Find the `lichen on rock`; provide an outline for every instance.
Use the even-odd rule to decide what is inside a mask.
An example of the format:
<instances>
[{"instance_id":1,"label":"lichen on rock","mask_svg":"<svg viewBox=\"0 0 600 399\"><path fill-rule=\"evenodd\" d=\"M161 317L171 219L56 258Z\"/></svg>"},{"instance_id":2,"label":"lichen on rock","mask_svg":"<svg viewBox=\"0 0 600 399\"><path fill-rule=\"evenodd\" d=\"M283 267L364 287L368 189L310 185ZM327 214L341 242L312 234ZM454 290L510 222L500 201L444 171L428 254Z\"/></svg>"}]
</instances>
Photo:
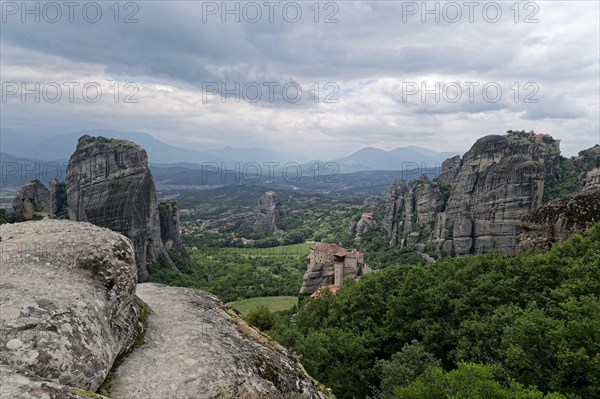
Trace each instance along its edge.
<instances>
[{"instance_id":1,"label":"lichen on rock","mask_svg":"<svg viewBox=\"0 0 600 399\"><path fill-rule=\"evenodd\" d=\"M130 348L140 331L139 312L133 301L137 276L134 258L135 254L131 242L120 234L90 224L56 220L0 225L0 244L1 256L0 279L2 286L0 297L1 312L0 363L19 372L27 372L38 378L50 380L58 384L94 392L105 379L115 359Z\"/></svg>"}]
</instances>

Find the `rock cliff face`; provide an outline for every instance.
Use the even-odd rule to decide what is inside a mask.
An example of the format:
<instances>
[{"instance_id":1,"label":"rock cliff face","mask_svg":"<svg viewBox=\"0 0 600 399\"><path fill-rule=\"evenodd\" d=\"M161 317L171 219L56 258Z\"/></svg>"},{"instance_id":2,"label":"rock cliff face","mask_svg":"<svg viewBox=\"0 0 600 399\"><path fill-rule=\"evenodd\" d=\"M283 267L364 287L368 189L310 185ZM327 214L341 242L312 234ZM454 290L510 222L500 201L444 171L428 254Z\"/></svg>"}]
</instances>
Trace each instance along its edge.
<instances>
[{"instance_id":1,"label":"rock cliff face","mask_svg":"<svg viewBox=\"0 0 600 399\"><path fill-rule=\"evenodd\" d=\"M503 252L512 252L519 240L521 218L541 205L544 182L557 180L559 174L560 160L559 142L546 135L537 135L533 133L513 133L503 136L495 135L483 137L461 158L455 157L443 162L440 177L430 182L425 176L407 185L401 180L394 183L389 189L383 226L388 233L390 245L413 245L424 242L431 253L460 256L484 252L493 249Z\"/></svg>"},{"instance_id":2,"label":"rock cliff face","mask_svg":"<svg viewBox=\"0 0 600 399\"><path fill-rule=\"evenodd\" d=\"M148 277L147 264L158 262L164 267L177 270L169 256L161 240L159 214L154 184L147 162L146 151L136 144L125 140L109 139L102 137L95 138L85 135L80 138L75 152L70 158L67 170L67 193L69 208L69 219L77 221L87 221L99 226L106 227L123 234L131 239L135 248L138 267L138 278L140 282L147 281Z\"/></svg>"},{"instance_id":3,"label":"rock cliff face","mask_svg":"<svg viewBox=\"0 0 600 399\"><path fill-rule=\"evenodd\" d=\"M169 201L163 201L158 204L159 211L160 225L161 239L167 250L174 249L182 256L188 258L189 256L185 248L180 233L179 212L180 208L176 201L167 200Z\"/></svg>"},{"instance_id":4,"label":"rock cliff face","mask_svg":"<svg viewBox=\"0 0 600 399\"><path fill-rule=\"evenodd\" d=\"M21 189L16 197L13 201L13 211L25 220L38 220L51 215L53 206L52 205L50 192L46 186L37 180L33 180L21 188Z\"/></svg>"},{"instance_id":5,"label":"rock cliff face","mask_svg":"<svg viewBox=\"0 0 600 399\"><path fill-rule=\"evenodd\" d=\"M205 228L210 229L223 227L238 230L250 230L251 234L256 236L266 233L272 233L279 236L283 231L277 228L277 221L287 216L287 212L283 207L279 195L274 192L270 191L265 193L259 198L257 208L252 212L245 212L236 214L226 218L216 220L206 223Z\"/></svg>"},{"instance_id":6,"label":"rock cliff face","mask_svg":"<svg viewBox=\"0 0 600 399\"><path fill-rule=\"evenodd\" d=\"M0 261L0 319L2 330L0 337L0 398L77 399L106 397L92 393L100 386L114 399L153 398L246 398L250 399L281 398L325 399L330 393L311 379L293 356L269 338L246 324L212 295L198 290L151 284L136 285L137 275L134 247L129 239L113 231L86 223L54 220L1 225ZM144 301L135 296L135 290Z\"/></svg>"},{"instance_id":7,"label":"rock cliff face","mask_svg":"<svg viewBox=\"0 0 600 399\"><path fill-rule=\"evenodd\" d=\"M148 330L144 339L145 343L128 356L117 369L112 380L110 395L112 399L153 398L246 398L250 399L275 398L287 399L300 398L324 398L328 395L313 383L295 359L283 348L246 324L233 314L227 313L222 303L213 295L198 290L147 283L138 285L136 294L154 310L148 319Z\"/></svg>"},{"instance_id":8,"label":"rock cliff face","mask_svg":"<svg viewBox=\"0 0 600 399\"><path fill-rule=\"evenodd\" d=\"M105 379L116 358L128 350L142 329L139 310L134 301L137 274L131 242L120 234L85 223L55 220L37 221L0 225L1 253L0 280L2 284L0 295L1 312L0 361L4 370L8 370L7 380L3 379L0 390L6 398L29 394L33 397L80 398L70 387L94 392ZM53 381L49 385L44 380Z\"/></svg>"},{"instance_id":9,"label":"rock cliff face","mask_svg":"<svg viewBox=\"0 0 600 399\"><path fill-rule=\"evenodd\" d=\"M578 184L575 188L575 192L594 190L600 190L600 145L596 145L596 146L580 152L574 160L574 164L579 174Z\"/></svg>"},{"instance_id":10,"label":"rock cliff face","mask_svg":"<svg viewBox=\"0 0 600 399\"><path fill-rule=\"evenodd\" d=\"M517 251L545 251L549 249L555 244L566 241L571 235L581 233L590 228L595 224L600 222L600 190L590 190L568 195L545 204L534 212L524 217L521 222L522 231Z\"/></svg>"}]
</instances>

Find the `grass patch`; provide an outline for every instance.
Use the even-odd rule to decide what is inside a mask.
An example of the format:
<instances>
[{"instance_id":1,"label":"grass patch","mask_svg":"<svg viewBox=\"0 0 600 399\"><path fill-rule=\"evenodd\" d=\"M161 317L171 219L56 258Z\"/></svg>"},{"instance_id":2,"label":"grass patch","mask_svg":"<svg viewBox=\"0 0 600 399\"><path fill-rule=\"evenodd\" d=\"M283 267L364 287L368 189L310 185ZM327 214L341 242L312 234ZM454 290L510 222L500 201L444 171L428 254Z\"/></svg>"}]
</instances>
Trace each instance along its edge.
<instances>
[{"instance_id":1,"label":"grass patch","mask_svg":"<svg viewBox=\"0 0 600 399\"><path fill-rule=\"evenodd\" d=\"M261 305L268 307L270 312L275 312L288 310L298 305L298 298L293 296L278 296L276 297L261 297L238 300L238 301L228 303L227 305L230 306L240 312L243 317L246 317L250 310Z\"/></svg>"},{"instance_id":2,"label":"grass patch","mask_svg":"<svg viewBox=\"0 0 600 399\"><path fill-rule=\"evenodd\" d=\"M310 247L315 244L309 243L298 243L300 244L295 244L264 248L223 248L221 251L240 254L240 255L250 257L277 256L283 256L308 255Z\"/></svg>"}]
</instances>

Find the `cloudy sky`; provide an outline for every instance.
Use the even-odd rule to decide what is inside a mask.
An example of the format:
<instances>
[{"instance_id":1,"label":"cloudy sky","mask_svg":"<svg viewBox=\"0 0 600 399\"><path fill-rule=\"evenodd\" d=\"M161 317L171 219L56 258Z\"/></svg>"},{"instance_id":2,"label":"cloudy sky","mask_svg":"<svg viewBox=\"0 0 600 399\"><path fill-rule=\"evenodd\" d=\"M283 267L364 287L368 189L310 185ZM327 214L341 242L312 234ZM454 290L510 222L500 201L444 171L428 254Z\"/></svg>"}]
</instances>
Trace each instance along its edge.
<instances>
[{"instance_id":1,"label":"cloudy sky","mask_svg":"<svg viewBox=\"0 0 600 399\"><path fill-rule=\"evenodd\" d=\"M331 159L368 146L386 149L414 145L441 151L466 151L479 136L515 129L548 133L562 140L563 153L569 156L600 141L600 56L599 1L477 2L402 2L398 1L262 2L140 1L115 3L111 1L81 2L69 7L62 2L28 2L26 11L22 2L3 1L0 38L2 93L1 133L6 143L18 136L31 143L42 138L89 129L147 132L174 145L202 150L227 146L258 146L302 153L309 158Z\"/></svg>"}]
</instances>

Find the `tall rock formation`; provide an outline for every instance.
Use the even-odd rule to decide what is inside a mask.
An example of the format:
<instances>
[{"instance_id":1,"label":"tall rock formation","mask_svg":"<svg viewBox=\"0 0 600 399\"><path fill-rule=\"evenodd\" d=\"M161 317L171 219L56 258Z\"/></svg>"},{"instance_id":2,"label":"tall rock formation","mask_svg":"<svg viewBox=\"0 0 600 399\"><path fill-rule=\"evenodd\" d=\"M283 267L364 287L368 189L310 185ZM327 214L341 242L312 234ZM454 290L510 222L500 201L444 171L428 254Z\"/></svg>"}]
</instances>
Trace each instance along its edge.
<instances>
[{"instance_id":1,"label":"tall rock formation","mask_svg":"<svg viewBox=\"0 0 600 399\"><path fill-rule=\"evenodd\" d=\"M279 236L284 232L277 227L277 222L282 218L287 217L287 212L284 208L278 194L272 191L267 191L258 200L257 208L254 211L238 213L228 217L211 221L205 224L204 228L209 229L214 229L225 228L245 232L255 236L259 236L265 233L272 233Z\"/></svg>"},{"instance_id":2,"label":"tall rock formation","mask_svg":"<svg viewBox=\"0 0 600 399\"><path fill-rule=\"evenodd\" d=\"M401 179L392 183L388 191L386 199L386 210L382 224L384 229L387 231L389 240L389 245L394 247L397 243L398 235L399 235L399 226L406 218L404 204L405 196L407 192L407 188L405 180ZM400 229L403 230L403 225Z\"/></svg>"},{"instance_id":3,"label":"tall rock formation","mask_svg":"<svg viewBox=\"0 0 600 399\"><path fill-rule=\"evenodd\" d=\"M180 229L179 214L180 208L177 202L170 200L162 201L158 204L160 224L161 239L167 250L174 249L182 256L186 258L190 258L184 246L180 233Z\"/></svg>"},{"instance_id":4,"label":"tall rock formation","mask_svg":"<svg viewBox=\"0 0 600 399\"><path fill-rule=\"evenodd\" d=\"M258 205L256 211L256 219L253 225L253 231L255 235L257 235L268 232L276 234L276 235L282 231L277 228L276 223L279 219L287 216L287 213L283 207L280 198L278 194L272 191L269 191L264 193L262 197L258 201Z\"/></svg>"},{"instance_id":5,"label":"tall rock formation","mask_svg":"<svg viewBox=\"0 0 600 399\"><path fill-rule=\"evenodd\" d=\"M147 155L144 149L130 141L84 135L79 140L76 150L70 158L67 170L67 192L70 220L87 221L99 226L110 228L130 238L135 248L139 282L148 281L147 264L158 262L164 267L177 270L169 256L161 239L159 214L153 178L147 164Z\"/></svg>"},{"instance_id":6,"label":"tall rock formation","mask_svg":"<svg viewBox=\"0 0 600 399\"><path fill-rule=\"evenodd\" d=\"M600 222L600 190L589 190L576 193L548 202L532 213L522 218L521 225L522 231L517 251L545 251L549 249L555 244L565 242L571 235L581 233Z\"/></svg>"},{"instance_id":7,"label":"tall rock formation","mask_svg":"<svg viewBox=\"0 0 600 399\"><path fill-rule=\"evenodd\" d=\"M418 242L428 245L431 251L437 254L462 256L487 251L493 249L503 252L512 252L519 240L521 218L541 205L545 182L558 180L560 164L559 142L546 135L521 132L515 132L504 136L493 135L480 138L464 156L451 158L443 163L440 177L430 182L425 176L407 185L402 180L395 182L389 189L383 226L388 233L390 245L414 245Z\"/></svg>"}]
</instances>

